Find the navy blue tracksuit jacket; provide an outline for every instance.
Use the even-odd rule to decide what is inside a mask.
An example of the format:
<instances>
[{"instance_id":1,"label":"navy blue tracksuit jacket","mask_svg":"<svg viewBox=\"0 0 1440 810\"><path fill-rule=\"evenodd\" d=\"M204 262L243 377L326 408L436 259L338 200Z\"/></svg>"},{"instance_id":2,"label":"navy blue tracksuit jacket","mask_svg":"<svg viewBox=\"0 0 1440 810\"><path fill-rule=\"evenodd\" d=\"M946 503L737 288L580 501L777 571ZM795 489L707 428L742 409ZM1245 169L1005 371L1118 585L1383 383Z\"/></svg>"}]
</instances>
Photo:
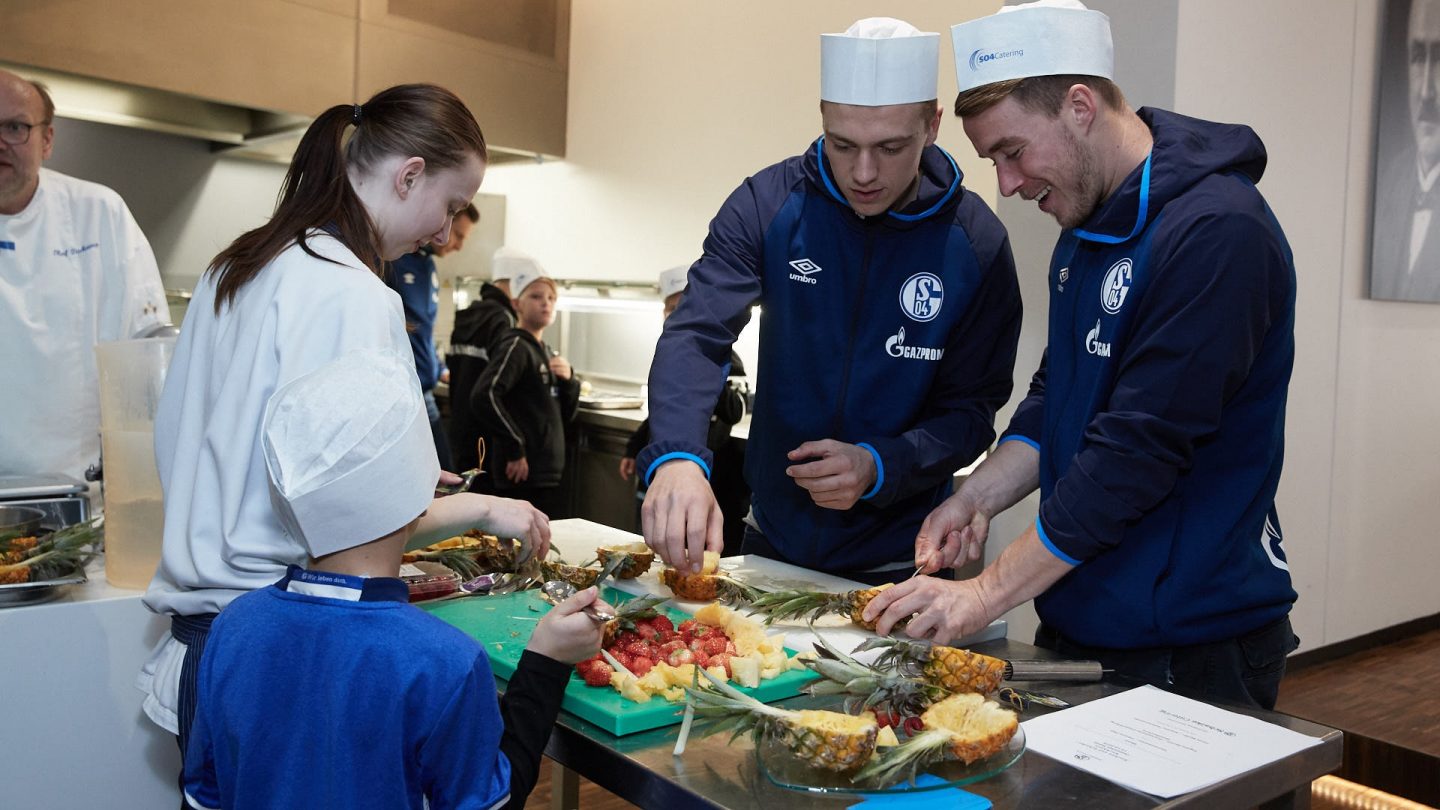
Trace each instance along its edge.
<instances>
[{"instance_id":1,"label":"navy blue tracksuit jacket","mask_svg":"<svg viewBox=\"0 0 1440 810\"><path fill-rule=\"evenodd\" d=\"M1237 637L1286 615L1294 598L1274 503L1281 470L1286 400L1294 353L1295 271L1288 241L1255 185L1267 164L1264 145L1249 127L1201 121L1160 110L1139 110L1155 139L1152 153L1082 227L1063 232L1052 256L1048 347L1044 360L1002 441L1023 440L1040 450L1041 495L1038 529L1047 548L1078 567L1034 601L1042 621L1081 644L1115 648L1140 648L1204 643Z\"/></svg>"},{"instance_id":2,"label":"navy blue tracksuit jacket","mask_svg":"<svg viewBox=\"0 0 1440 810\"><path fill-rule=\"evenodd\" d=\"M754 174L731 194L711 224L702 257L691 267L686 296L665 326L650 373L650 417L653 441L636 460L647 481L661 462L688 457L708 467L706 428L724 379L732 344L758 302L762 308L755 408L744 463L756 518L768 541L791 562L814 569L844 573L912 559L915 537L926 514L949 493L952 473L976 459L993 441L993 414L1009 397L1022 308L1006 231L981 199L963 187L954 159L936 146L924 150L918 198L902 210L866 218L856 214L836 188L823 155L823 137L807 151ZM788 452L808 440L833 439L866 447L877 460L878 481L863 500L847 511L821 509L785 472Z\"/></svg>"}]
</instances>

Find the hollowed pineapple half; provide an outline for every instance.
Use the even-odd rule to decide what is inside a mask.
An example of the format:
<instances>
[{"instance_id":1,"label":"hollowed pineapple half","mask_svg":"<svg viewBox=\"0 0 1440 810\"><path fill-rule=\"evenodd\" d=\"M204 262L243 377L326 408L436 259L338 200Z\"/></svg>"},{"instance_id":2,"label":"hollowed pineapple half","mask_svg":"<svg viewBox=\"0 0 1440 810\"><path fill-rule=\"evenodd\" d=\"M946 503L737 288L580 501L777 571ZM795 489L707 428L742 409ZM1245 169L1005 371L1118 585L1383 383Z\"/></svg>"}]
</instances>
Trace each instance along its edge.
<instances>
[{"instance_id":1,"label":"hollowed pineapple half","mask_svg":"<svg viewBox=\"0 0 1440 810\"><path fill-rule=\"evenodd\" d=\"M822 710L788 710L767 705L718 680L707 672L698 672L711 684L687 687L696 717L710 721L708 730L733 729L737 735L750 732L757 745L766 734L808 766L834 772L848 772L865 764L874 754L879 728L873 713L867 711L857 716Z\"/></svg>"},{"instance_id":2,"label":"hollowed pineapple half","mask_svg":"<svg viewBox=\"0 0 1440 810\"><path fill-rule=\"evenodd\" d=\"M630 579L638 577L648 571L655 559L655 553L642 542L598 547L597 553L602 569L608 567L616 557L624 557L612 575L618 579Z\"/></svg>"},{"instance_id":3,"label":"hollowed pineapple half","mask_svg":"<svg viewBox=\"0 0 1440 810\"><path fill-rule=\"evenodd\" d=\"M570 583L579 591L594 585L601 569L570 565L565 563L546 560L540 560L540 566L542 575L546 581L558 579Z\"/></svg>"},{"instance_id":4,"label":"hollowed pineapple half","mask_svg":"<svg viewBox=\"0 0 1440 810\"><path fill-rule=\"evenodd\" d=\"M901 744L883 751L854 777L854 781L888 784L899 778L913 779L918 771L949 756L970 764L994 755L1006 747L1018 729L1018 718L1015 713L976 693L954 695L936 703L921 714L922 730Z\"/></svg>"},{"instance_id":5,"label":"hollowed pineapple half","mask_svg":"<svg viewBox=\"0 0 1440 810\"><path fill-rule=\"evenodd\" d=\"M1019 727L1016 713L976 693L956 694L933 705L920 715L924 729L944 732L948 737L948 747L951 755L968 764L995 754L1007 745Z\"/></svg>"}]
</instances>

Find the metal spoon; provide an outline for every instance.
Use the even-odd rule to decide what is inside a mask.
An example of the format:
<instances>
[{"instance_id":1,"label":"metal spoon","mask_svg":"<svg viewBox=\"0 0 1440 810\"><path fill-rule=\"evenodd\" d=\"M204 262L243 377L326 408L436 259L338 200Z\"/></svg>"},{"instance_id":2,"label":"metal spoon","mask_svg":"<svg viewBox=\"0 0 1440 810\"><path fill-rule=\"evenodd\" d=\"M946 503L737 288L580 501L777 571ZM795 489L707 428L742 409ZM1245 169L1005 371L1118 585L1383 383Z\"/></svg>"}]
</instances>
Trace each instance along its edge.
<instances>
[{"instance_id":1,"label":"metal spoon","mask_svg":"<svg viewBox=\"0 0 1440 810\"><path fill-rule=\"evenodd\" d=\"M553 604L558 604L576 593L575 586L563 580L556 579L544 583L540 589L545 598ZM597 622L607 622L615 618L615 614L592 603L581 610L582 612Z\"/></svg>"}]
</instances>

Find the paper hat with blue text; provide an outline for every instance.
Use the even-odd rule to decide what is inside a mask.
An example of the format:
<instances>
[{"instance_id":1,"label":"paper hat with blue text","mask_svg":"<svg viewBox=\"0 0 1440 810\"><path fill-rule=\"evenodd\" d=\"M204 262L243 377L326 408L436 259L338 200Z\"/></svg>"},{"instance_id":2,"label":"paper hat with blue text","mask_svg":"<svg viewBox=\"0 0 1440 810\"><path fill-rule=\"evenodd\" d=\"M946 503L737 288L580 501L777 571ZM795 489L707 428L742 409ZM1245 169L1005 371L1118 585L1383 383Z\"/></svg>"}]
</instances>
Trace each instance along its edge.
<instances>
[{"instance_id":1,"label":"paper hat with blue text","mask_svg":"<svg viewBox=\"0 0 1440 810\"><path fill-rule=\"evenodd\" d=\"M821 99L828 102L861 106L880 106L921 102L937 99L939 34L922 32L906 22L891 18L878 17L858 20L844 34L822 34L821 39Z\"/></svg>"},{"instance_id":2,"label":"paper hat with blue text","mask_svg":"<svg viewBox=\"0 0 1440 810\"><path fill-rule=\"evenodd\" d=\"M1114 52L1109 19L1104 13L1088 9L1076 0L1041 0L1035 2L1003 7L996 14L953 26L951 30L958 88L962 92L1000 81L1050 75L1082 75L1113 79Z\"/></svg>"},{"instance_id":3,"label":"paper hat with blue text","mask_svg":"<svg viewBox=\"0 0 1440 810\"><path fill-rule=\"evenodd\" d=\"M675 294L685 290L688 283L688 265L683 265L670 268L662 272L659 277L659 286L661 298L666 299Z\"/></svg>"}]
</instances>

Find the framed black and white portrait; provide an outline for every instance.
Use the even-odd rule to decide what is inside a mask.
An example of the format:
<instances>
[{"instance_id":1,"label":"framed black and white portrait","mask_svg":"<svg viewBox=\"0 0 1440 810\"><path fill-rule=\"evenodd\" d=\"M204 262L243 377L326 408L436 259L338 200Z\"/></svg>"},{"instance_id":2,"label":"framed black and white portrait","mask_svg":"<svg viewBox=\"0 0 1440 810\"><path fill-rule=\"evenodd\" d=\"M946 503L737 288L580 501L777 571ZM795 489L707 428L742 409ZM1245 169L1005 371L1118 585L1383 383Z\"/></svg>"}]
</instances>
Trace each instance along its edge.
<instances>
[{"instance_id":1,"label":"framed black and white portrait","mask_svg":"<svg viewBox=\"0 0 1440 810\"><path fill-rule=\"evenodd\" d=\"M1388 300L1440 302L1440 0L1385 0L1379 54L1379 92L1371 250L1370 298Z\"/></svg>"}]
</instances>

